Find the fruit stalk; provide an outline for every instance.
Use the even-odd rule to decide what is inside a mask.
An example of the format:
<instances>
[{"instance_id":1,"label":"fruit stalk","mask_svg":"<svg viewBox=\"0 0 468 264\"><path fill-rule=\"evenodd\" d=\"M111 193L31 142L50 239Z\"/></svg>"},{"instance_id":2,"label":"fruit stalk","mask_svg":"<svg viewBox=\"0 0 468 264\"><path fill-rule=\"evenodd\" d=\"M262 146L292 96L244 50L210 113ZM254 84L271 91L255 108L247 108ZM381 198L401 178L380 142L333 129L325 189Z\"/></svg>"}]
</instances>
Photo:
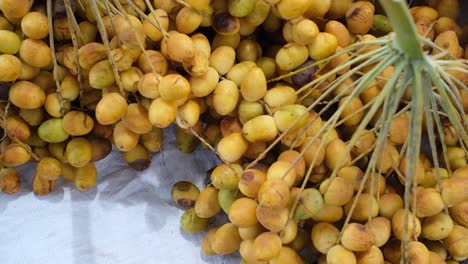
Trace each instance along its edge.
<instances>
[{"instance_id":1,"label":"fruit stalk","mask_svg":"<svg viewBox=\"0 0 468 264\"><path fill-rule=\"evenodd\" d=\"M396 43L399 49L405 53L409 58L421 60L424 59L424 54L421 47L415 25L407 6L406 1L400 0L379 0L380 3L384 9L392 26L393 30L395 34Z\"/></svg>"}]
</instances>

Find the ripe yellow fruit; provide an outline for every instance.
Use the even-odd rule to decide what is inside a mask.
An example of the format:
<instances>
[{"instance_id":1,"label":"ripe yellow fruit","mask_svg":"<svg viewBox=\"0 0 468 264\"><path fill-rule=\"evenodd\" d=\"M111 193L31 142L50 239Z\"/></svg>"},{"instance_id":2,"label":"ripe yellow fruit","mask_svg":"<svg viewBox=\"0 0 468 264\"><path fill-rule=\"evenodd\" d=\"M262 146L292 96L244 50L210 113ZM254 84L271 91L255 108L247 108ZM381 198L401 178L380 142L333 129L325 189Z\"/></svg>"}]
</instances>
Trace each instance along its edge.
<instances>
[{"instance_id":1,"label":"ripe yellow fruit","mask_svg":"<svg viewBox=\"0 0 468 264\"><path fill-rule=\"evenodd\" d=\"M350 223L344 227L343 232L341 239L341 242L344 247L352 251L365 251L369 249L373 245L374 241L373 237L371 233L366 226L358 223Z\"/></svg>"},{"instance_id":2,"label":"ripe yellow fruit","mask_svg":"<svg viewBox=\"0 0 468 264\"><path fill-rule=\"evenodd\" d=\"M221 157L228 162L234 162L240 159L247 150L248 144L247 140L243 137L242 133L236 132L224 137L219 141L217 146L217 150Z\"/></svg>"}]
</instances>

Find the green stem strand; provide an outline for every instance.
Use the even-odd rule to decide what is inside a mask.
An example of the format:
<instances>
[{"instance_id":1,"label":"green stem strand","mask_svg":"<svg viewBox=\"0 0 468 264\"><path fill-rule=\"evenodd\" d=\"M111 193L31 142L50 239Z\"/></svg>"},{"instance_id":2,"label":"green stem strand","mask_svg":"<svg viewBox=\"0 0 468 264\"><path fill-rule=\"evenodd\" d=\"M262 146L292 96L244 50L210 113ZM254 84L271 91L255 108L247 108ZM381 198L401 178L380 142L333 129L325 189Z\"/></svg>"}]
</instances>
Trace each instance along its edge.
<instances>
[{"instance_id":1,"label":"green stem strand","mask_svg":"<svg viewBox=\"0 0 468 264\"><path fill-rule=\"evenodd\" d=\"M416 29L413 20L405 0L378 0L384 9L392 25L393 29L395 33L395 37L396 43L399 49L406 54L409 58L414 59L422 60L425 56L422 49Z\"/></svg>"}]
</instances>

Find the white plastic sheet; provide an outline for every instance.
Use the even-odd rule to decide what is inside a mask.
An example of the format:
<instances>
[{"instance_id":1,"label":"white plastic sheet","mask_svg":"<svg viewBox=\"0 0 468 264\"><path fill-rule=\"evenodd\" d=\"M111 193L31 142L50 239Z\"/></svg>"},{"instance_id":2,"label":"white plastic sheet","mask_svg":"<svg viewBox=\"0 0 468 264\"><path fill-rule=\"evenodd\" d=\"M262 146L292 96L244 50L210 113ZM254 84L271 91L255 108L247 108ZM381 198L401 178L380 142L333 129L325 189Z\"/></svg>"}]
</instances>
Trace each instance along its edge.
<instances>
[{"instance_id":1,"label":"white plastic sheet","mask_svg":"<svg viewBox=\"0 0 468 264\"><path fill-rule=\"evenodd\" d=\"M151 167L143 172L136 172L129 168L122 159L121 154L115 151L104 160L97 163L99 173L97 186L87 192L80 192L69 182L60 181L53 192L47 196L40 197L33 194L31 187L33 165L28 165L20 168L22 179L20 192L13 195L0 194L0 264L102 264L133 263L137 264L156 263L160 264L217 263L239 263L239 256L221 257L223 256L207 257L201 253L200 246L204 233L192 235L180 230L179 220L183 210L175 206L171 199L171 188L176 181L187 180L194 182L200 187L204 187L207 171L219 162L214 155L200 147L192 154L182 154L176 149L173 131L165 131L165 141L162 153L157 154L153 157Z\"/></svg>"}]
</instances>

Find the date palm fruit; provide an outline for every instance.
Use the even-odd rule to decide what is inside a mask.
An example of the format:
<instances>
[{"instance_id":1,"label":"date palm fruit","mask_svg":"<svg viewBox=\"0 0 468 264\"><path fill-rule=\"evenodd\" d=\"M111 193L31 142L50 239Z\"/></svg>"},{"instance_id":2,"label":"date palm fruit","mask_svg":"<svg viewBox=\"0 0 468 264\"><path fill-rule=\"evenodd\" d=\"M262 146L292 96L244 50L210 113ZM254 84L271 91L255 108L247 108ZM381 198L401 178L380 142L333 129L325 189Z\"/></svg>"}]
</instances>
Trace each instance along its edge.
<instances>
[{"instance_id":1,"label":"date palm fruit","mask_svg":"<svg viewBox=\"0 0 468 264\"><path fill-rule=\"evenodd\" d=\"M41 139L47 142L52 143L58 143L63 142L69 138L69 134L63 129L63 122L62 118L51 118L41 124L38 129L38 134Z\"/></svg>"},{"instance_id":2,"label":"date palm fruit","mask_svg":"<svg viewBox=\"0 0 468 264\"><path fill-rule=\"evenodd\" d=\"M182 181L175 183L172 189L172 198L174 202L183 207L190 207L194 206L196 200L200 192L200 191L197 186L190 182L185 181Z\"/></svg>"},{"instance_id":3,"label":"date palm fruit","mask_svg":"<svg viewBox=\"0 0 468 264\"><path fill-rule=\"evenodd\" d=\"M241 241L237 227L230 223L226 223L217 229L212 242L211 245L212 250L217 254L221 254L224 255L232 253L239 249Z\"/></svg>"},{"instance_id":4,"label":"date palm fruit","mask_svg":"<svg viewBox=\"0 0 468 264\"><path fill-rule=\"evenodd\" d=\"M136 146L128 151L123 152L123 157L129 166L135 170L140 171L146 170L150 165L151 163L151 158L148 151L145 147L140 144L137 144Z\"/></svg>"},{"instance_id":5,"label":"date palm fruit","mask_svg":"<svg viewBox=\"0 0 468 264\"><path fill-rule=\"evenodd\" d=\"M196 215L195 210L194 208L191 208L185 212L181 217L180 223L183 230L189 233L197 233L202 231L205 230L208 225L208 220L210 219L205 218L201 218Z\"/></svg>"},{"instance_id":6,"label":"date palm fruit","mask_svg":"<svg viewBox=\"0 0 468 264\"><path fill-rule=\"evenodd\" d=\"M44 180L52 181L57 179L62 173L61 165L59 161L53 158L47 157L45 157L40 160L37 165L35 172L35 177L38 177Z\"/></svg>"},{"instance_id":7,"label":"date palm fruit","mask_svg":"<svg viewBox=\"0 0 468 264\"><path fill-rule=\"evenodd\" d=\"M15 168L3 168L1 169L0 170L0 190L4 193L8 194L12 194L17 193L20 189L20 177L18 173Z\"/></svg>"},{"instance_id":8,"label":"date palm fruit","mask_svg":"<svg viewBox=\"0 0 468 264\"><path fill-rule=\"evenodd\" d=\"M75 168L74 176L74 183L76 188L81 191L85 191L91 188L96 184L97 176L97 169L94 163L90 162L85 165L81 167L77 168Z\"/></svg>"},{"instance_id":9,"label":"date palm fruit","mask_svg":"<svg viewBox=\"0 0 468 264\"><path fill-rule=\"evenodd\" d=\"M358 223L351 223L346 225L343 230L343 234L341 238L341 242L344 247L350 250L355 252L364 251L368 250L374 243L372 235L366 226Z\"/></svg>"},{"instance_id":10,"label":"date palm fruit","mask_svg":"<svg viewBox=\"0 0 468 264\"><path fill-rule=\"evenodd\" d=\"M200 193L197 198L195 202L195 211L198 216L204 218L209 218L217 214L221 209L221 208L218 201L218 190L212 187L208 187L203 190Z\"/></svg>"},{"instance_id":11,"label":"date palm fruit","mask_svg":"<svg viewBox=\"0 0 468 264\"><path fill-rule=\"evenodd\" d=\"M311 238L313 245L319 252L323 254L327 254L328 250L335 245L338 241L339 235L339 231L336 227L331 224L321 222L323 223L318 223L313 226L311 233Z\"/></svg>"}]
</instances>

